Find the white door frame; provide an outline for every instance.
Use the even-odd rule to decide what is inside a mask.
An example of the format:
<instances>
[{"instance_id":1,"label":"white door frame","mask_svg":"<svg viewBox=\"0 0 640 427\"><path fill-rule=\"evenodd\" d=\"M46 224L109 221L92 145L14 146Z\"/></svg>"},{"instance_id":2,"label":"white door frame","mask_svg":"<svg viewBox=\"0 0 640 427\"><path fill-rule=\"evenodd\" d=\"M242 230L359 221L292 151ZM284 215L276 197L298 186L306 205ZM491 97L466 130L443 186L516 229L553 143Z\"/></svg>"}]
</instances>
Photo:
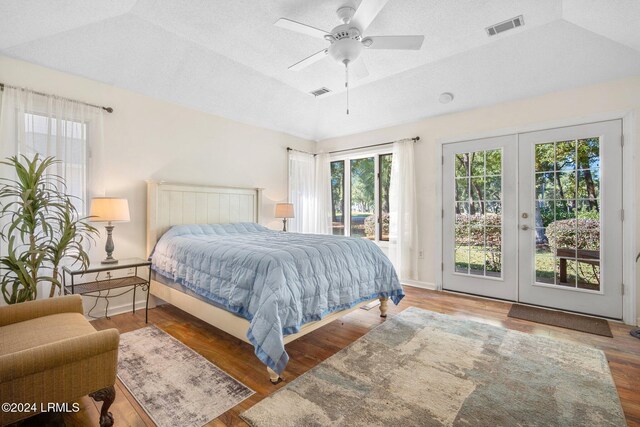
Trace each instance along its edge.
<instances>
[{"instance_id":1,"label":"white door frame","mask_svg":"<svg viewBox=\"0 0 640 427\"><path fill-rule=\"evenodd\" d=\"M519 273L518 254L518 188L517 184L518 168L518 135L507 135L507 136L487 138L443 146L445 164L452 165L455 169L457 153L496 150L501 151L501 196L499 200L501 204L501 221L500 226L501 232L500 255L502 259L500 273L498 277L488 275L464 273L458 272L455 266L455 255L457 243L450 239L443 240L443 251L446 246L447 251L443 253L445 264L443 270L443 278L447 277L451 282L445 287L449 290L474 294L481 288L484 295L507 300L517 300L519 290L517 286ZM453 196L457 186L453 170L444 172L451 175L451 179L443 182L443 200L450 199L444 207L442 235L452 236L456 234L455 215L454 202Z\"/></svg>"},{"instance_id":2,"label":"white door frame","mask_svg":"<svg viewBox=\"0 0 640 427\"><path fill-rule=\"evenodd\" d=\"M623 281L624 285L623 304L623 322L629 325L640 324L640 318L636 318L636 298L637 292L636 273L637 269L635 259L637 253L636 232L636 190L635 151L636 132L635 125L635 115L633 111L623 111L621 112L602 113L576 118L564 119L556 121L538 123L524 126L477 133L455 137L441 138L436 140L436 158L442 159L437 162L436 185L436 205L440 209L440 214L436 216L435 233L438 250L435 257L436 285L437 290L443 290L443 251L443 219L442 215L443 209L442 177L443 173L443 144L462 142L477 139L502 136L527 132L546 130L561 127L573 126L596 122L620 119L623 123L623 139L625 143L623 149L623 209L625 213L625 219L623 223L623 236L634 236L623 240Z\"/></svg>"}]
</instances>

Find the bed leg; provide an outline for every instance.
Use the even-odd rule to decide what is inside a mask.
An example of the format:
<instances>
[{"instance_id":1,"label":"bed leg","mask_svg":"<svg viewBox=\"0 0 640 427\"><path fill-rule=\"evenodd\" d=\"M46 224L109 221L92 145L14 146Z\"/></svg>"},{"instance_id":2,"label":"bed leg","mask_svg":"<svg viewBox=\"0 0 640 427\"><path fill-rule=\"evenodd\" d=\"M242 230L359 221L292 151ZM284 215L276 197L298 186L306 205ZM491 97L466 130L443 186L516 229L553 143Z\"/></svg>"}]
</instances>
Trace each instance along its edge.
<instances>
[{"instance_id":1,"label":"bed leg","mask_svg":"<svg viewBox=\"0 0 640 427\"><path fill-rule=\"evenodd\" d=\"M280 374L278 374L269 367L267 367L267 369L270 379L271 383L275 385L283 381L283 378L278 375Z\"/></svg>"},{"instance_id":2,"label":"bed leg","mask_svg":"<svg viewBox=\"0 0 640 427\"><path fill-rule=\"evenodd\" d=\"M386 318L387 317L388 303L388 297L381 297L379 298L380 302L380 307L379 305L380 313L380 317Z\"/></svg>"}]
</instances>

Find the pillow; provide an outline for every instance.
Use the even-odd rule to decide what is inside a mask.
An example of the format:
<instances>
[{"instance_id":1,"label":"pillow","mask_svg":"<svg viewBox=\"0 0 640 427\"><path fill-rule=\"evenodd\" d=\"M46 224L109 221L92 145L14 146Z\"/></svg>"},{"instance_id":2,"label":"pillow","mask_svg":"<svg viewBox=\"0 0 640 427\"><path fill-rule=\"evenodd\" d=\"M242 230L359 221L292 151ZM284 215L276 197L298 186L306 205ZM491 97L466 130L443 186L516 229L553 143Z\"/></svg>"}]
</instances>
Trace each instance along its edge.
<instances>
[{"instance_id":1,"label":"pillow","mask_svg":"<svg viewBox=\"0 0 640 427\"><path fill-rule=\"evenodd\" d=\"M242 234L269 231L270 230L265 227L256 223L247 222L243 223L219 224L191 224L177 225L172 227L161 237L172 237L186 235L227 235Z\"/></svg>"}]
</instances>

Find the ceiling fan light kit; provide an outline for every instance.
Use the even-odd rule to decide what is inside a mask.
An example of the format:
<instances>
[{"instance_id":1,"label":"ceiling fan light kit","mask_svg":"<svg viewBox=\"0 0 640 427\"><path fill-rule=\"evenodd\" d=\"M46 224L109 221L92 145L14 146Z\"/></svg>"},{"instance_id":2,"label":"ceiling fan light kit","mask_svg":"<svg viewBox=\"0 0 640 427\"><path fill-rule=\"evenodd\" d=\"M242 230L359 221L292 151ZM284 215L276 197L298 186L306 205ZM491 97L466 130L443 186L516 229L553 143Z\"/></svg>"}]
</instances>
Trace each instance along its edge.
<instances>
[{"instance_id":1,"label":"ceiling fan light kit","mask_svg":"<svg viewBox=\"0 0 640 427\"><path fill-rule=\"evenodd\" d=\"M423 44L424 36L372 36L362 37L371 23L389 0L363 0L357 10L348 5L338 8L336 12L338 18L342 23L329 32L281 17L274 25L314 37L322 38L329 42L330 46L304 59L289 67L293 71L298 71L329 56L335 61L345 66L345 83L347 103L346 113L349 114L348 98L349 82L349 68L352 63L356 68L355 73L358 78L363 78L369 75L361 55L365 49L419 50Z\"/></svg>"},{"instance_id":2,"label":"ceiling fan light kit","mask_svg":"<svg viewBox=\"0 0 640 427\"><path fill-rule=\"evenodd\" d=\"M354 61L361 55L364 48L363 44L358 40L354 38L343 38L331 44L328 50L331 58L338 62L346 65L346 64Z\"/></svg>"}]
</instances>

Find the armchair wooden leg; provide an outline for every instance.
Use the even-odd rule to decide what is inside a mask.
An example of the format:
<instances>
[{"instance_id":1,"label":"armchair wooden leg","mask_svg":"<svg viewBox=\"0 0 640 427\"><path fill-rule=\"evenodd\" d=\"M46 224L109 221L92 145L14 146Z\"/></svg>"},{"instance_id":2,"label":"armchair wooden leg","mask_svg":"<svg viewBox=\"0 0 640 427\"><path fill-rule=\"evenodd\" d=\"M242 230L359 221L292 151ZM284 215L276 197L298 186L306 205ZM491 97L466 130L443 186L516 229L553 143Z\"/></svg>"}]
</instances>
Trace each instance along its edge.
<instances>
[{"instance_id":1,"label":"armchair wooden leg","mask_svg":"<svg viewBox=\"0 0 640 427\"><path fill-rule=\"evenodd\" d=\"M110 386L92 393L89 396L93 398L96 401L103 401L100 416L100 427L111 427L114 422L112 414L108 410L111 405L115 399L115 390L114 386Z\"/></svg>"}]
</instances>

